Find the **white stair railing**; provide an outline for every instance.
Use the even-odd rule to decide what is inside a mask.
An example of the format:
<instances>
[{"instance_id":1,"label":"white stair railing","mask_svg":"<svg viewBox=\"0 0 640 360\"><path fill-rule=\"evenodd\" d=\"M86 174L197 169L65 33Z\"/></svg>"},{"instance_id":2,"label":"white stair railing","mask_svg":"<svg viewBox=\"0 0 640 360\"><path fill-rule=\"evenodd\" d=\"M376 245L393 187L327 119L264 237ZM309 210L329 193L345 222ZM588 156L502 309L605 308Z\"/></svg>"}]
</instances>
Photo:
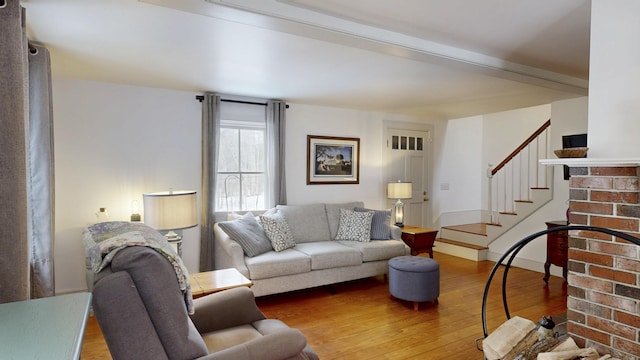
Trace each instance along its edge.
<instances>
[{"instance_id":1,"label":"white stair railing","mask_svg":"<svg viewBox=\"0 0 640 360\"><path fill-rule=\"evenodd\" d=\"M552 121L548 120L499 164L495 167L489 163L486 174L489 179L488 184L488 208L490 212L490 218L489 223L500 225L500 214L515 213L517 201L531 201L531 189L549 187L547 174L548 168L539 164L539 160L548 156L549 128Z\"/></svg>"}]
</instances>

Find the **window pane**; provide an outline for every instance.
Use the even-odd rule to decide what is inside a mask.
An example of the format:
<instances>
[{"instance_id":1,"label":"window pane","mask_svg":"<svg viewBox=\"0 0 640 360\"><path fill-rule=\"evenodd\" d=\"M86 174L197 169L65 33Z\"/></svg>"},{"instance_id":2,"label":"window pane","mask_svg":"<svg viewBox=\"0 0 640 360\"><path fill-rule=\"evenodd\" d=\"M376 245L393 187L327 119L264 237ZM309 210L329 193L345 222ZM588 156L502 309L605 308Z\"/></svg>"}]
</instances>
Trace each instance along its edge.
<instances>
[{"instance_id":1,"label":"window pane","mask_svg":"<svg viewBox=\"0 0 640 360\"><path fill-rule=\"evenodd\" d=\"M240 133L241 172L264 172L265 166L265 133L263 130L255 129L243 129Z\"/></svg>"},{"instance_id":2,"label":"window pane","mask_svg":"<svg viewBox=\"0 0 640 360\"><path fill-rule=\"evenodd\" d=\"M240 203L240 176L236 174L219 174L217 180L216 198L215 211L228 211L241 210Z\"/></svg>"},{"instance_id":3,"label":"window pane","mask_svg":"<svg viewBox=\"0 0 640 360\"><path fill-rule=\"evenodd\" d=\"M265 193L266 189L265 178L263 174L246 174L242 175L243 205L243 210L252 210L265 209Z\"/></svg>"},{"instance_id":4,"label":"window pane","mask_svg":"<svg viewBox=\"0 0 640 360\"><path fill-rule=\"evenodd\" d=\"M230 128L220 128L220 139L218 169L219 172L239 172L239 161L240 157L239 150L239 130Z\"/></svg>"}]
</instances>

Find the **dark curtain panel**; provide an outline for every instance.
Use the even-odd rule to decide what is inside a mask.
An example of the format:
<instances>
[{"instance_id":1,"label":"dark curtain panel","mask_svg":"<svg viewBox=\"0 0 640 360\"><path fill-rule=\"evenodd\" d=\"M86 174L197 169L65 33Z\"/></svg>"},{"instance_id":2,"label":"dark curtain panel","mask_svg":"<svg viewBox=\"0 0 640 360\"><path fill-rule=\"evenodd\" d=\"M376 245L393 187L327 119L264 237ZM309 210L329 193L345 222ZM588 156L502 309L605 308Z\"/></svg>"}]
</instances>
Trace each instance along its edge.
<instances>
[{"instance_id":1,"label":"dark curtain panel","mask_svg":"<svg viewBox=\"0 0 640 360\"><path fill-rule=\"evenodd\" d=\"M214 238L213 227L215 223L215 207L217 160L219 137L220 115L220 96L212 93L206 93L202 102L202 164L201 217L200 226L201 232L200 255L200 272L209 271L215 269Z\"/></svg>"},{"instance_id":2,"label":"dark curtain panel","mask_svg":"<svg viewBox=\"0 0 640 360\"><path fill-rule=\"evenodd\" d=\"M31 43L29 47L29 141L28 162L30 175L28 181L30 254L31 274L31 298L37 298L55 295L54 276L54 261L53 257L54 247L54 175L53 120L51 86L50 59L48 50L43 46Z\"/></svg>"},{"instance_id":3,"label":"dark curtain panel","mask_svg":"<svg viewBox=\"0 0 640 360\"><path fill-rule=\"evenodd\" d=\"M27 196L27 145L26 141L28 108L28 77L27 44L24 22L24 12L17 0L9 0L0 10L0 28L2 32L0 39L0 108L0 167L0 247L0 303L29 299L29 256Z\"/></svg>"}]
</instances>

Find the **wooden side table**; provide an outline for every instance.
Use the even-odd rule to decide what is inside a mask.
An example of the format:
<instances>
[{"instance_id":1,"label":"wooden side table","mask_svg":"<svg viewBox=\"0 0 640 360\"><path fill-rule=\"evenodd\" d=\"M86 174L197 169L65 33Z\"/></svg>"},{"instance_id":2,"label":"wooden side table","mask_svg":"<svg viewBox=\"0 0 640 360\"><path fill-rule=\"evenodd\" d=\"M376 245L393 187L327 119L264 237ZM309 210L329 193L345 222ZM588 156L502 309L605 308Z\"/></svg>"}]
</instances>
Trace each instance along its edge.
<instances>
[{"instance_id":1,"label":"wooden side table","mask_svg":"<svg viewBox=\"0 0 640 360\"><path fill-rule=\"evenodd\" d=\"M544 265L545 273L544 280L547 285L550 277L549 269L552 264L563 268L563 276L566 283L567 277L568 249L568 231L558 231L547 234L547 257ZM548 229L568 225L568 221L551 221L546 223Z\"/></svg>"},{"instance_id":2,"label":"wooden side table","mask_svg":"<svg viewBox=\"0 0 640 360\"><path fill-rule=\"evenodd\" d=\"M237 287L245 286L252 287L252 282L243 275L235 268L230 268L228 269L223 269L206 272L192 274L190 277L191 286L193 298L201 297L213 293Z\"/></svg>"},{"instance_id":3,"label":"wooden side table","mask_svg":"<svg viewBox=\"0 0 640 360\"><path fill-rule=\"evenodd\" d=\"M401 229L402 233L401 239L411 248L411 255L417 255L424 252L429 254L430 258L433 258L433 246L438 230L427 228L423 228L406 225Z\"/></svg>"}]
</instances>

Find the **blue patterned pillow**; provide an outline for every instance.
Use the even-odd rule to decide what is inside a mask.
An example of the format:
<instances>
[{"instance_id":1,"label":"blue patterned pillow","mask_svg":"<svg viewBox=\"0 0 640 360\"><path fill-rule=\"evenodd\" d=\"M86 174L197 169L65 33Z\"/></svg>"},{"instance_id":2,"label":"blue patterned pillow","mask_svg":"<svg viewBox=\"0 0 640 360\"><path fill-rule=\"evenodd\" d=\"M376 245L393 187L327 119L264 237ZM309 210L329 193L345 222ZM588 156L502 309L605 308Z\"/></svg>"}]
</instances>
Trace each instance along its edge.
<instances>
[{"instance_id":1,"label":"blue patterned pillow","mask_svg":"<svg viewBox=\"0 0 640 360\"><path fill-rule=\"evenodd\" d=\"M340 209L340 220L337 234L335 240L346 240L366 242L370 241L370 236L371 224L374 213L373 211L361 212L357 212L352 210Z\"/></svg>"},{"instance_id":2,"label":"blue patterned pillow","mask_svg":"<svg viewBox=\"0 0 640 360\"><path fill-rule=\"evenodd\" d=\"M251 212L249 212L237 219L230 221L219 222L218 226L228 234L231 239L239 243L248 257L253 257L272 250L271 244L264 231Z\"/></svg>"},{"instance_id":3,"label":"blue patterned pillow","mask_svg":"<svg viewBox=\"0 0 640 360\"><path fill-rule=\"evenodd\" d=\"M296 245L289 226L284 217L278 213L274 213L276 214L264 215L259 216L260 222L267 236L271 242L273 249L277 252L283 251L283 250L294 247Z\"/></svg>"},{"instance_id":4,"label":"blue patterned pillow","mask_svg":"<svg viewBox=\"0 0 640 360\"><path fill-rule=\"evenodd\" d=\"M371 226L370 239L375 240L387 240L391 238L391 231L390 224L391 210L372 210L359 207L355 207L353 211L362 212L373 211L374 213L372 220Z\"/></svg>"}]
</instances>

